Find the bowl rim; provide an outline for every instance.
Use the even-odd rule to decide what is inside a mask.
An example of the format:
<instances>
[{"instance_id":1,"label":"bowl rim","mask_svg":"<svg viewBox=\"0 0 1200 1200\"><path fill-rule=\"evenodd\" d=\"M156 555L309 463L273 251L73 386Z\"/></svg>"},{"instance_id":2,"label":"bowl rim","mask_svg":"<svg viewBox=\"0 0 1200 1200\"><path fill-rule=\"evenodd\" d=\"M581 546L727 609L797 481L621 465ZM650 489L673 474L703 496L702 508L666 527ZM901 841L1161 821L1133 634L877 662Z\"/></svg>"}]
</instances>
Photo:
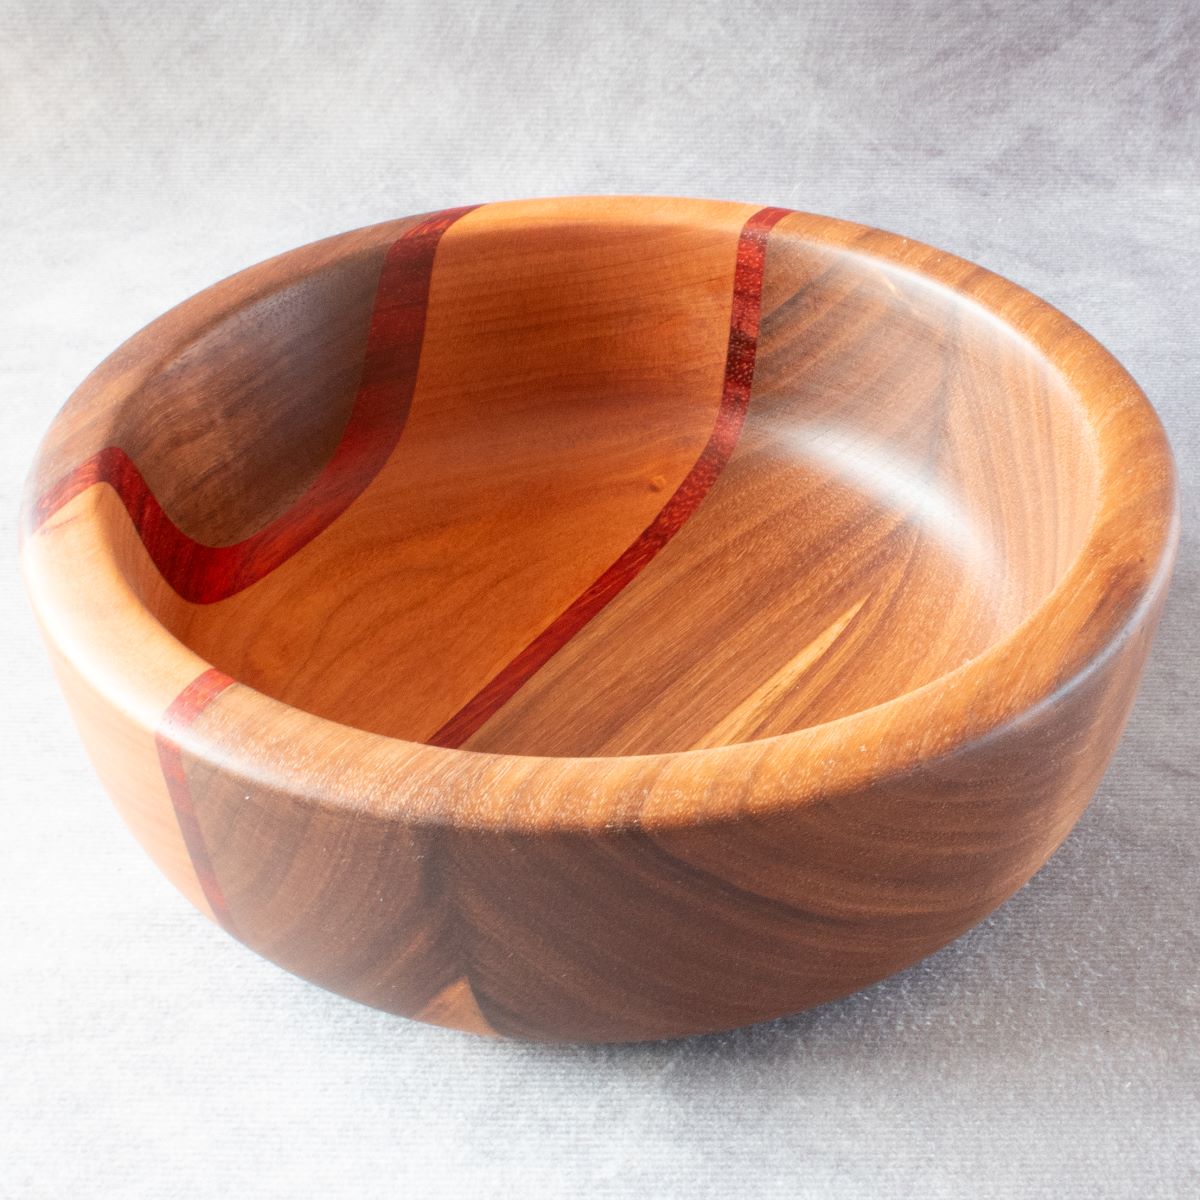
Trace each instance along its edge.
<instances>
[{"instance_id":1,"label":"bowl rim","mask_svg":"<svg viewBox=\"0 0 1200 1200\"><path fill-rule=\"evenodd\" d=\"M819 214L791 210L772 236L797 236L912 272L997 319L1052 366L1080 407L1092 432L1098 468L1096 506L1083 544L1054 587L1022 622L955 670L874 706L813 726L757 740L707 748L634 755L554 757L438 747L373 733L315 715L239 683L218 708L219 739L183 729L179 742L191 755L213 759L255 783L334 808L365 807L408 822L532 832L674 827L716 823L850 794L884 779L896 779L1031 719L1079 688L1141 627L1165 594L1179 539L1179 502L1172 455L1157 414L1130 375L1102 345L1047 301L981 266L901 235ZM396 223L384 222L295 248L204 289L146 326L105 359L68 400L93 392L100 370L115 359L144 359L143 380L165 361L160 333L200 300L212 321L267 293L253 284L267 266L305 263L285 283L294 282ZM142 665L91 652L82 668L76 660L87 633L47 613L46 571L55 572L53 562L31 568L22 554L27 587L47 635L106 701L152 732L164 717L142 688ZM146 657L161 656L189 680L212 667L164 627L114 566L108 583ZM585 197L488 204L525 204L532 214L573 202L599 213L606 202L679 207L700 222L707 207L753 211L759 206L665 197ZM26 490L25 549L30 541L33 484L46 442L42 440ZM96 519L90 530L111 551L109 531Z\"/></svg>"}]
</instances>

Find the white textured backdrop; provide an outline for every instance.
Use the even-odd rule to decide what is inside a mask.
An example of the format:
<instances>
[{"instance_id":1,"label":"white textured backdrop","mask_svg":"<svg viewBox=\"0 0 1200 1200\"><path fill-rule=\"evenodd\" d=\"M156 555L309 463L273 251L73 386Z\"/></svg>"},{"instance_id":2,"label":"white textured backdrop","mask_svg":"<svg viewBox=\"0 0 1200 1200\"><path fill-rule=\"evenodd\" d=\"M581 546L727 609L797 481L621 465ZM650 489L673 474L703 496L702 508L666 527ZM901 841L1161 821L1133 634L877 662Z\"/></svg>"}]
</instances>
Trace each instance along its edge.
<instances>
[{"instance_id":1,"label":"white textured backdrop","mask_svg":"<svg viewBox=\"0 0 1200 1200\"><path fill-rule=\"evenodd\" d=\"M0 1195L84 1197L530 1196L777 1197L1185 1197L1200 1194L1200 604L1197 543L1200 453L1200 8L1191 0L1018 2L624 3L109 3L0 0L0 341L3 711L0 804ZM277 971L211 927L169 889L122 828L87 767L52 683L15 575L15 494L38 437L75 383L122 339L172 304L237 268L318 236L393 216L467 201L580 192L658 192L748 200L822 211L891 228L975 259L1051 299L1106 343L1137 376L1164 418L1182 468L1185 533L1175 587L1129 732L1091 810L1043 874L978 930L903 976L808 1015L719 1037L630 1048L554 1049L478 1041L360 1009Z\"/></svg>"}]
</instances>

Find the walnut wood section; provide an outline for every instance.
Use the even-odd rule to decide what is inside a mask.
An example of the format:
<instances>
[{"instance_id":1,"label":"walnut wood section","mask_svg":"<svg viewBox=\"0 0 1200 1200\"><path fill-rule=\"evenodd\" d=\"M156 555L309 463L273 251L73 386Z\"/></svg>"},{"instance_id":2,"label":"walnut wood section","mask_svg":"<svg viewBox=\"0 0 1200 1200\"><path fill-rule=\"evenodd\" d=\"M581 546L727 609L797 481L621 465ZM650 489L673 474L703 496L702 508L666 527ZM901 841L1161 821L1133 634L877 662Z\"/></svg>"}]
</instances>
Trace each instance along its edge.
<instances>
[{"instance_id":1,"label":"walnut wood section","mask_svg":"<svg viewBox=\"0 0 1200 1200\"><path fill-rule=\"evenodd\" d=\"M335 521L379 471L402 432L408 413L420 352L433 256L442 233L468 208L435 214L404 230L383 256L354 401L333 454L289 508L231 545L207 545L188 536L170 517L132 458L119 444L108 444L65 475L37 501L30 520L34 530L72 498L98 483L109 484L121 499L158 570L184 599L204 604L226 598L270 573ZM134 418L150 424L156 417L144 396ZM289 411L298 404L297 391L281 392L282 408ZM322 400L300 392L298 396L319 412ZM196 419L202 426L206 419L203 412ZM148 390L162 403L154 387Z\"/></svg>"},{"instance_id":2,"label":"walnut wood section","mask_svg":"<svg viewBox=\"0 0 1200 1200\"><path fill-rule=\"evenodd\" d=\"M926 245L827 218L733 204L641 197L501 203L394 222L300 249L213 287L136 335L82 385L48 434L31 479L23 556L27 581L68 700L99 774L140 841L196 906L285 968L371 1005L476 1032L547 1039L634 1040L728 1028L827 1001L906 966L964 931L1025 882L1063 839L1096 787L1123 727L1168 581L1177 533L1171 457L1154 413L1119 364L1068 319L1011 283Z\"/></svg>"}]
</instances>

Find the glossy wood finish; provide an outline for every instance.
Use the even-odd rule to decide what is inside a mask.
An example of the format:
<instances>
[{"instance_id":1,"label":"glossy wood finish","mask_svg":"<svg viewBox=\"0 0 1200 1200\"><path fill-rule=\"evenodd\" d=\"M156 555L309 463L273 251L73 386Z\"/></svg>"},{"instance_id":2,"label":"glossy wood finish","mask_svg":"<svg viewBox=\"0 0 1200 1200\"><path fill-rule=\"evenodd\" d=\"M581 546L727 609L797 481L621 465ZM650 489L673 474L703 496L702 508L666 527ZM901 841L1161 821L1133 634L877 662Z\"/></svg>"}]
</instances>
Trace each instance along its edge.
<instances>
[{"instance_id":1,"label":"glossy wood finish","mask_svg":"<svg viewBox=\"0 0 1200 1200\"><path fill-rule=\"evenodd\" d=\"M743 205L642 197L491 204L390 223L309 246L238 275L170 312L101 364L53 424L32 475L23 552L27 579L62 684L98 771L132 829L181 891L243 941L294 972L375 1006L477 1032L554 1039L631 1040L725 1028L818 1004L898 970L963 932L1029 878L1065 836L1095 788L1124 725L1169 576L1176 535L1173 469L1159 423L1131 379L1091 338L1046 304L980 268L906 239L822 217Z\"/></svg>"}]
</instances>

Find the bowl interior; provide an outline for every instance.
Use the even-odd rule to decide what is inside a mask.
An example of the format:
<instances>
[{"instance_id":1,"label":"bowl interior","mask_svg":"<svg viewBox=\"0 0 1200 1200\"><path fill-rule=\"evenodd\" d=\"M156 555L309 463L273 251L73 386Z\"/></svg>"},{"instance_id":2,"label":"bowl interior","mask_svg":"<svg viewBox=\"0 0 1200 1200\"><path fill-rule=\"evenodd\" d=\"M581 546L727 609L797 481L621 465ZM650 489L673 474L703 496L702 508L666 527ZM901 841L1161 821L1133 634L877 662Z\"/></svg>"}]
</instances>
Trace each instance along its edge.
<instances>
[{"instance_id":1,"label":"bowl interior","mask_svg":"<svg viewBox=\"0 0 1200 1200\"><path fill-rule=\"evenodd\" d=\"M176 636L226 673L293 706L385 735L470 749L536 755L610 755L689 750L777 735L877 705L952 671L1016 628L1053 589L1083 544L1097 503L1094 439L1076 398L1032 345L977 303L869 251L808 236L802 220L661 217L610 205L591 220L484 221L469 214L434 235L413 225L383 247L352 248L282 286L242 299L166 360L145 387L155 418L123 434L151 490L182 534L214 551L232 580L251 550L271 567L199 596L157 588L144 599Z\"/></svg>"}]
</instances>

